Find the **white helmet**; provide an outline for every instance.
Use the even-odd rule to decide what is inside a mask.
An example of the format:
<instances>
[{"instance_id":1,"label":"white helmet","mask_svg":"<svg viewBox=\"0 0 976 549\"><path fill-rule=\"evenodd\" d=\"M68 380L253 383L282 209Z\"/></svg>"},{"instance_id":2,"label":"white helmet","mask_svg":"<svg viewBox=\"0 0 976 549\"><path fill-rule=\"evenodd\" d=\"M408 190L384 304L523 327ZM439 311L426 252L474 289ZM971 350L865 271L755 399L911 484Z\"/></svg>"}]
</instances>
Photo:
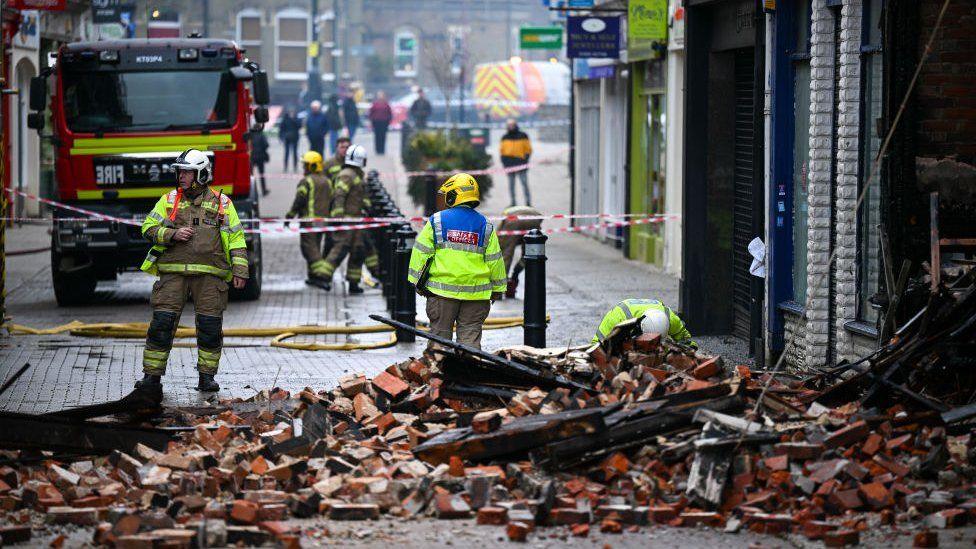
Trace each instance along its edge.
<instances>
[{"instance_id":1,"label":"white helmet","mask_svg":"<svg viewBox=\"0 0 976 549\"><path fill-rule=\"evenodd\" d=\"M670 327L670 321L669 316L666 312L656 309L652 309L645 312L642 324L642 328L645 333L655 333L664 336L668 335Z\"/></svg>"},{"instance_id":2,"label":"white helmet","mask_svg":"<svg viewBox=\"0 0 976 549\"><path fill-rule=\"evenodd\" d=\"M173 171L184 170L189 170L196 171L196 183L204 185L210 182L212 175L211 163L209 157L204 153L196 149L189 149L180 154L172 164Z\"/></svg>"},{"instance_id":3,"label":"white helmet","mask_svg":"<svg viewBox=\"0 0 976 549\"><path fill-rule=\"evenodd\" d=\"M347 150L345 155L344 164L349 165L356 166L360 168L365 168L367 158L366 149L360 145L351 145Z\"/></svg>"}]
</instances>

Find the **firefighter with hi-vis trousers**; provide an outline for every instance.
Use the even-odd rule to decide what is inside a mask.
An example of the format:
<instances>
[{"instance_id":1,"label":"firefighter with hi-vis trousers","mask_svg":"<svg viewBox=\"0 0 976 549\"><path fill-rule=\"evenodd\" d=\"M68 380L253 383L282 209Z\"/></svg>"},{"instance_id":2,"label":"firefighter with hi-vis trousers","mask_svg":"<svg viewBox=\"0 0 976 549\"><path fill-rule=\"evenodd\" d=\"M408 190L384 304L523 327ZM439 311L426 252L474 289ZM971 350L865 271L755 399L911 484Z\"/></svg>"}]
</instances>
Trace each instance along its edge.
<instances>
[{"instance_id":1,"label":"firefighter with hi-vis trousers","mask_svg":"<svg viewBox=\"0 0 976 549\"><path fill-rule=\"evenodd\" d=\"M347 150L342 168L332 181L333 195L330 217L334 218L351 217L359 217L363 214L366 195L366 191L363 179L367 159L366 150L360 145L351 145ZM333 246L326 259L323 271L327 280L322 287L327 290L331 289L332 275L345 258L349 257L346 272L349 294L359 294L364 293L359 284L361 278L365 249L361 244L366 235L362 230L341 230L333 234Z\"/></svg>"},{"instance_id":2,"label":"firefighter with hi-vis trousers","mask_svg":"<svg viewBox=\"0 0 976 549\"><path fill-rule=\"evenodd\" d=\"M411 255L407 280L415 285L419 294L426 296L426 310L432 334L451 339L456 325L457 341L480 349L483 325L488 316L492 302L506 290L506 274L498 238L493 225L475 209L481 201L477 181L469 174L459 173L448 179L438 190L438 204L442 209L431 216L416 239Z\"/></svg>"},{"instance_id":3,"label":"firefighter with hi-vis trousers","mask_svg":"<svg viewBox=\"0 0 976 549\"><path fill-rule=\"evenodd\" d=\"M220 389L214 377L218 370L223 341L222 318L228 299L229 281L237 289L243 289L248 277L248 262L244 231L231 199L209 187L212 176L212 167L208 156L199 150L189 149L181 154L172 165L176 174L178 187L161 197L142 225L142 235L154 244L140 269L159 277L153 287L151 298L153 313L149 327L143 357L144 378L135 384L139 389L159 389L182 311L187 300L192 299L195 308L198 354L197 367L199 375L198 391L216 391Z\"/></svg>"},{"instance_id":4,"label":"firefighter with hi-vis trousers","mask_svg":"<svg viewBox=\"0 0 976 549\"><path fill-rule=\"evenodd\" d=\"M293 204L286 215L288 219L297 218L328 218L333 195L331 182L323 170L323 159L317 151L308 151L301 157L305 176L298 184ZM323 232L307 230L324 227L325 221L302 221L300 226L307 231L300 233L300 250L307 264L307 275L306 284L324 288L328 286L331 273L327 271L322 252Z\"/></svg>"}]
</instances>

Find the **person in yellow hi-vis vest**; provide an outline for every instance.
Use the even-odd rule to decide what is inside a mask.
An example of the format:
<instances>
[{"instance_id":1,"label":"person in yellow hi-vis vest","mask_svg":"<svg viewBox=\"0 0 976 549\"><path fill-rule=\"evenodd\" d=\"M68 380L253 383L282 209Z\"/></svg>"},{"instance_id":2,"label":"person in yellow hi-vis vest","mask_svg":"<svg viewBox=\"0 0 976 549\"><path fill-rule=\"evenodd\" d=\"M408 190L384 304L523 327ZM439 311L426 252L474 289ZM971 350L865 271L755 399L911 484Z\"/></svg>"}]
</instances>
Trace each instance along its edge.
<instances>
[{"instance_id":1,"label":"person in yellow hi-vis vest","mask_svg":"<svg viewBox=\"0 0 976 549\"><path fill-rule=\"evenodd\" d=\"M474 209L481 203L478 183L470 174L460 173L448 179L437 191L447 208L432 215L418 236L412 250L407 279L417 286L417 291L427 297L426 310L432 334L451 339L456 326L458 342L480 348L483 324L490 311L491 302L500 297L507 287L506 274L498 239L493 224Z\"/></svg>"},{"instance_id":2,"label":"person in yellow hi-vis vest","mask_svg":"<svg viewBox=\"0 0 976 549\"><path fill-rule=\"evenodd\" d=\"M178 188L161 197L142 225L142 235L153 244L140 269L160 277L153 287L151 298L153 314L149 327L143 357L144 378L135 384L138 389L152 389L160 387L180 316L187 300L192 299L195 308L198 355L197 365L199 376L198 390L212 392L220 389L214 378L218 370L222 347L222 316L227 304L229 281L237 289L243 288L249 275L247 252L243 228L231 199L207 186L212 177L211 163L207 155L197 149L189 149L181 154L173 164L178 183Z\"/></svg>"},{"instance_id":3,"label":"person in yellow hi-vis vest","mask_svg":"<svg viewBox=\"0 0 976 549\"><path fill-rule=\"evenodd\" d=\"M680 317L660 301L653 299L624 299L615 305L603 318L591 342L595 343L603 341L614 327L629 319L644 315L642 326L643 331L647 333L657 333L670 338L676 342L698 348Z\"/></svg>"},{"instance_id":4,"label":"person in yellow hi-vis vest","mask_svg":"<svg viewBox=\"0 0 976 549\"><path fill-rule=\"evenodd\" d=\"M302 158L304 176L297 186L293 203L286 215L287 220L298 217L317 218L324 218L329 216L332 197L332 186L328 176L323 171L323 160L320 154L315 151L307 151ZM323 232L308 231L300 233L300 249L307 266L307 275L306 284L322 287L328 283L325 273L325 261L323 257ZM310 229L326 226L324 221L301 222L302 229Z\"/></svg>"}]
</instances>

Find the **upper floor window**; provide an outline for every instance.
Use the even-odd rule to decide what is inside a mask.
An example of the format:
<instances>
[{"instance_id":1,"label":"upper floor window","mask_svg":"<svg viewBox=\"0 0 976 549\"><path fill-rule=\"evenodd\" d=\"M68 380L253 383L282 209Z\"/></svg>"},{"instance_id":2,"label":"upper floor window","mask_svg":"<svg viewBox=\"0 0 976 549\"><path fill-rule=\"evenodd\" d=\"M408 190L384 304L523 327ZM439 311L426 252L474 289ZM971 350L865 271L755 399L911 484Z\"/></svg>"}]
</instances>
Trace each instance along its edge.
<instances>
[{"instance_id":1,"label":"upper floor window","mask_svg":"<svg viewBox=\"0 0 976 549\"><path fill-rule=\"evenodd\" d=\"M394 74L398 77L413 77L417 75L418 49L418 42L416 34L409 30L402 30L395 33L394 44Z\"/></svg>"},{"instance_id":2,"label":"upper floor window","mask_svg":"<svg viewBox=\"0 0 976 549\"><path fill-rule=\"evenodd\" d=\"M260 11L250 8L241 11L237 15L237 20L236 39L241 48L246 50L245 56L253 61L260 63L262 59L261 54L262 15Z\"/></svg>"},{"instance_id":3,"label":"upper floor window","mask_svg":"<svg viewBox=\"0 0 976 549\"><path fill-rule=\"evenodd\" d=\"M275 57L276 78L283 80L301 80L307 78L308 64L308 45L311 35L310 19L308 13L298 8L289 8L276 13Z\"/></svg>"}]
</instances>

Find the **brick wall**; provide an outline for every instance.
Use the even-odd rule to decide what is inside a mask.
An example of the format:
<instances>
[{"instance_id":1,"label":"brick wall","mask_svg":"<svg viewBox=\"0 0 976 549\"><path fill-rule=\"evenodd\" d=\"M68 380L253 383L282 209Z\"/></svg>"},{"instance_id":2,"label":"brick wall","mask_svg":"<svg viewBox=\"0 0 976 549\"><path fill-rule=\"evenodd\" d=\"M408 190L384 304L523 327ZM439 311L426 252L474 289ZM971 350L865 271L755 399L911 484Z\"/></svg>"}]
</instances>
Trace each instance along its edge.
<instances>
[{"instance_id":1,"label":"brick wall","mask_svg":"<svg viewBox=\"0 0 976 549\"><path fill-rule=\"evenodd\" d=\"M917 97L917 117L918 125L917 142L918 156L940 157L955 154L964 162L976 163L976 76L976 0L953 0L950 4L927 61L920 74ZM919 3L919 58L943 4L943 0L924 0Z\"/></svg>"}]
</instances>

